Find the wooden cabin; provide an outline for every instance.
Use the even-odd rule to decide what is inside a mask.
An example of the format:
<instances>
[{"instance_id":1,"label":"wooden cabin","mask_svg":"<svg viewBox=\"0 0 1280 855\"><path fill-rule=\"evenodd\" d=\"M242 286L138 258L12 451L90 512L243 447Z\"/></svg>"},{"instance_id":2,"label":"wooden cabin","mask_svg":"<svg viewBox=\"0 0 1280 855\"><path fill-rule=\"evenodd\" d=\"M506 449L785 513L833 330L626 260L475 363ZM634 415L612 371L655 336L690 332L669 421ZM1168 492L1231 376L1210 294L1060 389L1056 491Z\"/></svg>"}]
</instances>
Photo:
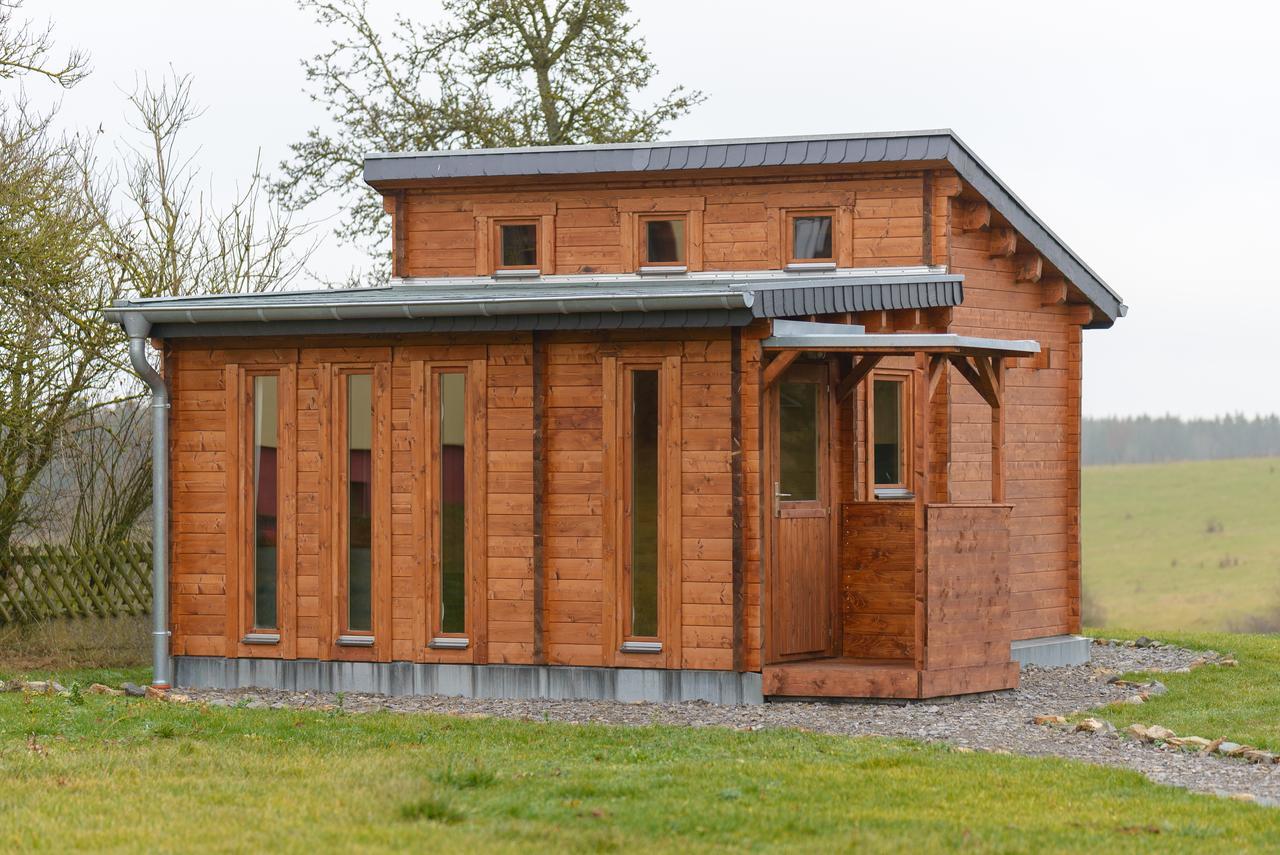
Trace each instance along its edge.
<instances>
[{"instance_id":1,"label":"wooden cabin","mask_svg":"<svg viewBox=\"0 0 1280 855\"><path fill-rule=\"evenodd\" d=\"M1076 663L1089 656L1080 632L1080 415L1083 330L1109 327L1126 309L1119 298L950 131L893 134L370 155L363 176L389 213L391 278L383 288L125 300L112 309L134 337L160 350L170 438L159 451L170 494L161 500L159 633L169 632L174 684L450 694L753 702L772 697L930 698L1015 687L1021 663Z\"/></svg>"}]
</instances>

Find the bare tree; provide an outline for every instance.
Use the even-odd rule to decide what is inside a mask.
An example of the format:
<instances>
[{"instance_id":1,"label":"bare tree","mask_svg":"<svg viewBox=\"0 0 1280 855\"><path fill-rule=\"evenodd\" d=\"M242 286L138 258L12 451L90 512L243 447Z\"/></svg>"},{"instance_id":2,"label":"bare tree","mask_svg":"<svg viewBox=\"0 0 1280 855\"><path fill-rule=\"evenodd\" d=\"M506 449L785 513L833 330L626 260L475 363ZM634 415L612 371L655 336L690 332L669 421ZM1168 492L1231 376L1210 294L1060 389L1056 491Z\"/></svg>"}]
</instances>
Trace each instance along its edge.
<instances>
[{"instance_id":1,"label":"bare tree","mask_svg":"<svg viewBox=\"0 0 1280 855\"><path fill-rule=\"evenodd\" d=\"M44 77L66 88L73 86L88 74L88 57L84 52L77 50L70 51L63 60L52 60L53 47L52 24L40 28L28 20L18 21L15 16L22 6L22 0L0 0L0 80L17 78L32 74Z\"/></svg>"},{"instance_id":2,"label":"bare tree","mask_svg":"<svg viewBox=\"0 0 1280 855\"><path fill-rule=\"evenodd\" d=\"M360 181L363 158L369 152L650 140L661 136L666 124L691 110L704 96L677 86L648 107L637 104L640 96L657 72L643 39L637 36L626 0L447 0L444 4L447 22L434 27L399 16L386 36L369 21L364 0L300 0L299 5L334 33L330 48L303 63L312 99L326 109L330 126L313 128L292 148L292 158L280 165L284 175L272 189L295 210L328 196L341 200L345 215L336 230L340 239L366 247L385 268L385 220L380 201Z\"/></svg>"},{"instance_id":3,"label":"bare tree","mask_svg":"<svg viewBox=\"0 0 1280 855\"><path fill-rule=\"evenodd\" d=\"M182 146L187 130L202 116L192 97L191 77L172 75L156 86L144 79L129 97L139 142L122 146L117 164L106 167L90 154L80 161L80 173L97 228L97 254L121 289L143 296L257 292L284 288L301 273L313 247L302 241L311 226L295 222L266 197L263 174L256 168L247 183L225 207L218 207L200 187L201 172ZM69 535L77 545L86 547L126 538L150 502L150 425L135 402L144 392L131 373L120 373L117 394L110 409L87 414L66 437L65 456L78 490L70 519ZM118 365L126 361L123 335L115 331L113 357ZM109 192L93 193L91 188L104 182Z\"/></svg>"},{"instance_id":4,"label":"bare tree","mask_svg":"<svg viewBox=\"0 0 1280 855\"><path fill-rule=\"evenodd\" d=\"M99 238L99 227L87 194L96 192L81 180L74 144L52 134L48 116L36 116L21 106L0 115L0 303L5 307L0 316L0 565L7 558L16 536L32 523L41 508L30 500L67 431L96 408L109 402L120 368L118 332L105 323L97 311L117 294L119 282L92 251Z\"/></svg>"}]
</instances>

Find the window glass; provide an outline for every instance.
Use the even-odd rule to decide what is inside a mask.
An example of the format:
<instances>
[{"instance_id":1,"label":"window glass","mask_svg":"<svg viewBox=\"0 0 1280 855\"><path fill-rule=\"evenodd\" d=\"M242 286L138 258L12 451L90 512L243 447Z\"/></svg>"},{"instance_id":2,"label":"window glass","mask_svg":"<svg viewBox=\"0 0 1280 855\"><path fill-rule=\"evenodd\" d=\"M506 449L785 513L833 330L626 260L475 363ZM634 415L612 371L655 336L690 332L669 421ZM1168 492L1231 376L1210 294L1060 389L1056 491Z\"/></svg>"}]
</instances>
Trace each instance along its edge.
<instances>
[{"instance_id":1,"label":"window glass","mask_svg":"<svg viewBox=\"0 0 1280 855\"><path fill-rule=\"evenodd\" d=\"M781 382L779 386L779 489L788 501L811 501L818 499L819 445L819 387L814 382Z\"/></svg>"},{"instance_id":2,"label":"window glass","mask_svg":"<svg viewBox=\"0 0 1280 855\"><path fill-rule=\"evenodd\" d=\"M903 442L902 419L903 381L876 379L873 385L874 435L874 481L876 485L900 485L904 483L902 468L902 448Z\"/></svg>"},{"instance_id":3,"label":"window glass","mask_svg":"<svg viewBox=\"0 0 1280 855\"><path fill-rule=\"evenodd\" d=\"M439 427L440 457L439 472L441 629L445 633L465 633L466 588L465 465L465 439L467 428L465 393L466 377L463 373L452 372L439 374Z\"/></svg>"},{"instance_id":4,"label":"window glass","mask_svg":"<svg viewBox=\"0 0 1280 855\"><path fill-rule=\"evenodd\" d=\"M832 216L813 215L811 216L797 216L792 219L793 257L797 260L829 260L833 258L832 232Z\"/></svg>"},{"instance_id":5,"label":"window glass","mask_svg":"<svg viewBox=\"0 0 1280 855\"><path fill-rule=\"evenodd\" d=\"M254 376L253 381L253 530L254 549L253 584L253 627L259 629L277 629L278 523L278 378L274 376Z\"/></svg>"},{"instance_id":6,"label":"window glass","mask_svg":"<svg viewBox=\"0 0 1280 855\"><path fill-rule=\"evenodd\" d=\"M651 219L645 221L646 262L653 264L681 264L685 262L685 219Z\"/></svg>"},{"instance_id":7,"label":"window glass","mask_svg":"<svg viewBox=\"0 0 1280 855\"><path fill-rule=\"evenodd\" d=\"M372 376L368 374L352 374L347 376L347 462L346 466L348 505L347 510L348 564L348 630L366 632L372 631L372 569L371 565L372 529L372 439L373 431Z\"/></svg>"},{"instance_id":8,"label":"window glass","mask_svg":"<svg viewBox=\"0 0 1280 855\"><path fill-rule=\"evenodd\" d=\"M537 225L532 223L525 224L505 224L500 226L501 253L500 251L501 268L535 267L537 263Z\"/></svg>"},{"instance_id":9,"label":"window glass","mask_svg":"<svg viewBox=\"0 0 1280 855\"><path fill-rule=\"evenodd\" d=\"M631 486L630 509L631 537L630 573L631 635L641 637L658 637L658 576L659 434L659 372L655 370L635 370L630 377L632 390L630 468Z\"/></svg>"}]
</instances>

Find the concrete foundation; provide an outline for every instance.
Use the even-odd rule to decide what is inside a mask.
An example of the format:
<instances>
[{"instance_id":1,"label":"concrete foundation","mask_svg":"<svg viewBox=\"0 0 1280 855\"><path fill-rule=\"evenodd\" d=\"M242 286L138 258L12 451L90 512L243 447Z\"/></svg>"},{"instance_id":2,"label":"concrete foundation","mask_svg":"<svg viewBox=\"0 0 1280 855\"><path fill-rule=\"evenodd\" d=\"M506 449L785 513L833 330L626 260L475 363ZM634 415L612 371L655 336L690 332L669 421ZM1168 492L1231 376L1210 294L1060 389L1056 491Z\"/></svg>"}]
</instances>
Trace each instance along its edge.
<instances>
[{"instance_id":1,"label":"concrete foundation","mask_svg":"<svg viewBox=\"0 0 1280 855\"><path fill-rule=\"evenodd\" d=\"M1087 663L1090 658L1091 640L1085 637L1072 635L1061 635L1016 641L1012 642L1012 658L1023 666L1032 665L1048 667L1078 665Z\"/></svg>"},{"instance_id":2,"label":"concrete foundation","mask_svg":"<svg viewBox=\"0 0 1280 855\"><path fill-rule=\"evenodd\" d=\"M602 699L629 702L677 702L698 700L727 705L763 703L762 674L751 672L618 668L567 666L432 664L402 662L382 663L177 656L173 660L176 687L227 689L248 687L297 691L358 692L394 695L443 695L482 698Z\"/></svg>"}]
</instances>

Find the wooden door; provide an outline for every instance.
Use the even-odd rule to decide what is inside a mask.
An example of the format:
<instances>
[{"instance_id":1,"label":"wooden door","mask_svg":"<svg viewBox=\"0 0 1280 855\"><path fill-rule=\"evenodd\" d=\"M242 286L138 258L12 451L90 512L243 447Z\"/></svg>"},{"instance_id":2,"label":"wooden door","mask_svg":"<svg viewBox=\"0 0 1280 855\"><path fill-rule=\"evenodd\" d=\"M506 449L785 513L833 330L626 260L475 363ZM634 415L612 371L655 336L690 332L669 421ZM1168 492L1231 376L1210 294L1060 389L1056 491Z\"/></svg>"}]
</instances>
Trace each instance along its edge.
<instances>
[{"instance_id":1,"label":"wooden door","mask_svg":"<svg viewBox=\"0 0 1280 855\"><path fill-rule=\"evenodd\" d=\"M770 389L769 441L772 536L771 605L770 659L776 661L833 655L833 616L836 605L835 570L832 549L830 409L830 389L827 365L797 365L788 370Z\"/></svg>"}]
</instances>

